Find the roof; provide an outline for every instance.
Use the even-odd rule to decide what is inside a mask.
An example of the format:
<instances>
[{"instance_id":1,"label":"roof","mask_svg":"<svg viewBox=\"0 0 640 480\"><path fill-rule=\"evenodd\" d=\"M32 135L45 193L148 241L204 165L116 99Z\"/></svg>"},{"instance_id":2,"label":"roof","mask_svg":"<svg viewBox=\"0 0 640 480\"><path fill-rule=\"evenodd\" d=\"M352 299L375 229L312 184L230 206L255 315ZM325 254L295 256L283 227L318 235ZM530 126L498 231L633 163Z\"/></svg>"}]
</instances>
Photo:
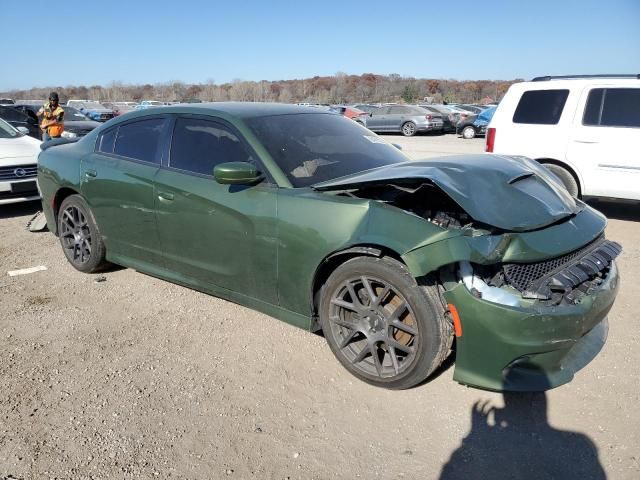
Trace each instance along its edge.
<instances>
[{"instance_id":1,"label":"roof","mask_svg":"<svg viewBox=\"0 0 640 480\"><path fill-rule=\"evenodd\" d=\"M144 115L163 113L208 113L217 114L222 113L244 119L249 118L268 116L294 114L306 113L325 114L336 114L327 110L316 107L277 103L249 102L210 102L208 103L192 103L158 107L151 109L139 110L135 112Z\"/></svg>"}]
</instances>

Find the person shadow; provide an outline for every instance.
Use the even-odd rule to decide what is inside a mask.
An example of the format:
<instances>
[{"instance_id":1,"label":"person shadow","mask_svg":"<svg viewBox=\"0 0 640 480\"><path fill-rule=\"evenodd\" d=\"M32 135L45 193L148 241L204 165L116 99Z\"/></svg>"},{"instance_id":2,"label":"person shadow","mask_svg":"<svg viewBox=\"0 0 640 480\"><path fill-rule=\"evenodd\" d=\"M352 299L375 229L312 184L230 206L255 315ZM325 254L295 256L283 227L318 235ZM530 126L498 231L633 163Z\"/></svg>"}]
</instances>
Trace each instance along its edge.
<instances>
[{"instance_id":1,"label":"person shadow","mask_svg":"<svg viewBox=\"0 0 640 480\"><path fill-rule=\"evenodd\" d=\"M549 425L547 417L547 398L545 392L527 393L504 392L504 408L491 407L490 401L477 401L471 411L471 430L451 456L441 471L440 480L499 479L521 480L530 479L594 480L607 479L604 470L599 461L597 447L586 435L577 432L558 430Z\"/></svg>"}]
</instances>

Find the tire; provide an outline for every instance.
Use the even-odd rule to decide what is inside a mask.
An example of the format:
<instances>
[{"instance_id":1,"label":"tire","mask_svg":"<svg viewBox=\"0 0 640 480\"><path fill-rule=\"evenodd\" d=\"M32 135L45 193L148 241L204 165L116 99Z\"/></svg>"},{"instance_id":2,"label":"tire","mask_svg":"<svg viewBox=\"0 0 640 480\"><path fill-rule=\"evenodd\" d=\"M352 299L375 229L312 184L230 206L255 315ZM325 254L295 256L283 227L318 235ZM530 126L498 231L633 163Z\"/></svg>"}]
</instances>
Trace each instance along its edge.
<instances>
[{"instance_id":1,"label":"tire","mask_svg":"<svg viewBox=\"0 0 640 480\"><path fill-rule=\"evenodd\" d=\"M410 137L415 135L416 133L416 125L412 122L406 122L402 125L401 129L402 133L405 137Z\"/></svg>"},{"instance_id":2,"label":"tire","mask_svg":"<svg viewBox=\"0 0 640 480\"><path fill-rule=\"evenodd\" d=\"M428 278L425 284L419 285L403 264L391 258L356 257L347 261L334 270L323 287L320 296L320 322L325 337L333 353L344 367L356 377L372 385L390 389L406 389L421 383L444 361L450 351L453 339L452 325L445 315L445 308L439 294L437 284L433 278Z\"/></svg>"},{"instance_id":3,"label":"tire","mask_svg":"<svg viewBox=\"0 0 640 480\"><path fill-rule=\"evenodd\" d=\"M467 126L463 128L462 133L462 137L465 139L471 139L475 138L476 134L475 128L471 126Z\"/></svg>"},{"instance_id":4,"label":"tire","mask_svg":"<svg viewBox=\"0 0 640 480\"><path fill-rule=\"evenodd\" d=\"M573 175L569 171L562 167L554 164L544 163L543 165L559 178L562 182L567 190L573 197L578 198L580 193L578 184Z\"/></svg>"},{"instance_id":5,"label":"tire","mask_svg":"<svg viewBox=\"0 0 640 480\"><path fill-rule=\"evenodd\" d=\"M61 205L58 216L58 234L64 254L71 265L78 270L85 273L92 273L102 269L108 264L105 260L106 249L100 233L92 213L86 202L81 196L76 194L65 198Z\"/></svg>"}]
</instances>

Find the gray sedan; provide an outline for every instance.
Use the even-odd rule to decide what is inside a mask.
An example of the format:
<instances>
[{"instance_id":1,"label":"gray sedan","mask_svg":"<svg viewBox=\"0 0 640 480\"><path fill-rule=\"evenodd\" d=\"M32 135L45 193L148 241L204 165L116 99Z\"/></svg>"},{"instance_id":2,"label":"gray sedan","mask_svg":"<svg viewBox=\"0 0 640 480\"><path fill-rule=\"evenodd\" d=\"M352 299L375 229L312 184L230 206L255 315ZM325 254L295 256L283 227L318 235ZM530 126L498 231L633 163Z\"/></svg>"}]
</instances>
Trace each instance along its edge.
<instances>
[{"instance_id":1,"label":"gray sedan","mask_svg":"<svg viewBox=\"0 0 640 480\"><path fill-rule=\"evenodd\" d=\"M389 106L383 106L372 111L369 117L366 118L366 127L375 132L400 132L405 136L412 136L417 132L438 131L442 131L443 127L443 119L441 115L435 114L420 107L414 106L393 105Z\"/></svg>"}]
</instances>

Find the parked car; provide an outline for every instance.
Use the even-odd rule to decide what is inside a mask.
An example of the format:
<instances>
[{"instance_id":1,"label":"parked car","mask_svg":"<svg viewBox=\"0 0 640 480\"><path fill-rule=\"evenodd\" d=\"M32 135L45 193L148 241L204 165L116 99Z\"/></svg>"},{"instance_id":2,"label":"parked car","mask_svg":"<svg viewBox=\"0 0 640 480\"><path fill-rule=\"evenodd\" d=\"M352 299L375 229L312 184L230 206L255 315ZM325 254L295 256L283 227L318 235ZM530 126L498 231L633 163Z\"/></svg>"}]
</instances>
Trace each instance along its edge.
<instances>
[{"instance_id":1,"label":"parked car","mask_svg":"<svg viewBox=\"0 0 640 480\"><path fill-rule=\"evenodd\" d=\"M456 133L460 135L465 139L471 139L477 136L484 136L486 133L487 127L497 107L492 107L485 109L477 115L470 116L462 120L456 125Z\"/></svg>"},{"instance_id":2,"label":"parked car","mask_svg":"<svg viewBox=\"0 0 640 480\"><path fill-rule=\"evenodd\" d=\"M443 121L443 132L445 133L456 132L456 125L460 117L459 114L455 113L450 109L443 105L425 104L419 104L418 106L424 109L441 116Z\"/></svg>"},{"instance_id":3,"label":"parked car","mask_svg":"<svg viewBox=\"0 0 640 480\"><path fill-rule=\"evenodd\" d=\"M383 388L407 388L422 382L444 361L456 336L456 381L493 390L543 390L568 382L597 352L606 339L606 316L614 301L619 283L615 260L621 246L603 238L606 217L569 195L547 169L523 157L471 155L412 162L388 142L340 115L315 108L265 103L218 103L157 108L131 113L101 126L76 143L48 148L40 154L38 175L48 227L59 239L66 259L81 272L95 272L111 262L240 303L309 330L321 330L337 359L356 377ZM237 318L238 330L253 328Z\"/></svg>"},{"instance_id":4,"label":"parked car","mask_svg":"<svg viewBox=\"0 0 640 480\"><path fill-rule=\"evenodd\" d=\"M542 163L559 177L572 195L586 197L605 197L634 200L640 200L640 157L637 152L640 144L640 78L636 74L624 76L584 76L544 77L512 85L499 105L489 127L486 150L490 152L523 155Z\"/></svg>"},{"instance_id":5,"label":"parked car","mask_svg":"<svg viewBox=\"0 0 640 480\"><path fill-rule=\"evenodd\" d=\"M101 125L101 122L91 120L81 112L73 107L67 106L63 106L64 113L64 129L62 136L66 138L71 138L82 137L86 135L94 129Z\"/></svg>"},{"instance_id":6,"label":"parked car","mask_svg":"<svg viewBox=\"0 0 640 480\"><path fill-rule=\"evenodd\" d=\"M64 111L64 130L62 136L66 138L71 138L82 137L101 124L101 122L97 122L90 119L77 109L70 106L66 105L62 107ZM28 115L36 121L36 127L38 124L37 113L41 106L38 104L17 104L13 107Z\"/></svg>"},{"instance_id":7,"label":"parked car","mask_svg":"<svg viewBox=\"0 0 640 480\"><path fill-rule=\"evenodd\" d=\"M114 102L110 107L114 111L114 116L118 116L131 111L135 110L138 103L134 102Z\"/></svg>"},{"instance_id":8,"label":"parked car","mask_svg":"<svg viewBox=\"0 0 640 480\"><path fill-rule=\"evenodd\" d=\"M144 100L134 107L136 111L137 110L142 110L155 107L162 107L163 103L159 101L149 100Z\"/></svg>"},{"instance_id":9,"label":"parked car","mask_svg":"<svg viewBox=\"0 0 640 480\"><path fill-rule=\"evenodd\" d=\"M2 119L16 128L23 127L28 130L28 135L36 139L40 140L42 135L37 117L34 115L32 116L16 108L14 104L10 104L6 105L0 105L0 119Z\"/></svg>"},{"instance_id":10,"label":"parked car","mask_svg":"<svg viewBox=\"0 0 640 480\"><path fill-rule=\"evenodd\" d=\"M332 105L331 108L334 111L362 125L366 125L367 117L369 117L369 113L352 106L344 105Z\"/></svg>"},{"instance_id":11,"label":"parked car","mask_svg":"<svg viewBox=\"0 0 640 480\"><path fill-rule=\"evenodd\" d=\"M394 105L390 106L383 106L372 111L367 119L366 124L367 128L375 132L400 132L405 136L412 136L419 132L442 131L443 125L443 119L441 115L432 113L426 110L416 106Z\"/></svg>"},{"instance_id":12,"label":"parked car","mask_svg":"<svg viewBox=\"0 0 640 480\"><path fill-rule=\"evenodd\" d=\"M12 99L8 98L0 98L0 105L11 105L15 103L16 102Z\"/></svg>"},{"instance_id":13,"label":"parked car","mask_svg":"<svg viewBox=\"0 0 640 480\"><path fill-rule=\"evenodd\" d=\"M105 107L101 104L95 101L83 100L69 100L66 105L67 106L76 108L90 120L101 122L105 122L114 117L114 113L112 110Z\"/></svg>"},{"instance_id":14,"label":"parked car","mask_svg":"<svg viewBox=\"0 0 640 480\"><path fill-rule=\"evenodd\" d=\"M451 106L453 106L457 107L457 108L471 112L471 113L476 115L480 113L484 110L484 108L479 106L467 104L455 104Z\"/></svg>"},{"instance_id":15,"label":"parked car","mask_svg":"<svg viewBox=\"0 0 640 480\"><path fill-rule=\"evenodd\" d=\"M27 131L25 127L15 128L0 118L0 205L40 199L36 181L37 175L37 158L40 151L40 141L26 135Z\"/></svg>"}]
</instances>

